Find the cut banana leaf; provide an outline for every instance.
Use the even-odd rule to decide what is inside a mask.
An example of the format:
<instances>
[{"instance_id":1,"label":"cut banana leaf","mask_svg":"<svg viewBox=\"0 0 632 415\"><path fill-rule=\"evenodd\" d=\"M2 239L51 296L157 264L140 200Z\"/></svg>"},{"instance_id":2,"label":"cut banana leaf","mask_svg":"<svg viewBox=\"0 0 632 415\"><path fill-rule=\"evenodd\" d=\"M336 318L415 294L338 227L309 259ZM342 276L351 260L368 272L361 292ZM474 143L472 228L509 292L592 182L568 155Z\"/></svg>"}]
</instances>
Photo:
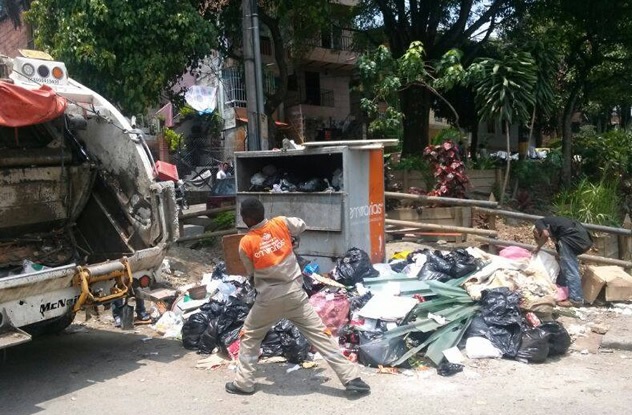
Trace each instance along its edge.
<instances>
[{"instance_id":1,"label":"cut banana leaf","mask_svg":"<svg viewBox=\"0 0 632 415\"><path fill-rule=\"evenodd\" d=\"M431 360L435 365L439 365L444 357L442 352L457 345L463 336L466 330L469 326L473 316L466 317L468 318L456 320L460 322L460 323L456 325L450 330L448 330L440 336L432 343L429 346L426 352L425 356Z\"/></svg>"},{"instance_id":2,"label":"cut banana leaf","mask_svg":"<svg viewBox=\"0 0 632 415\"><path fill-rule=\"evenodd\" d=\"M468 327L474 315L478 310L478 306L474 305L461 307L463 308L452 315L454 320L444 326L440 327L424 342L418 346L411 349L407 352L392 365L396 366L403 363L410 357L415 355L427 347L438 339L442 338L444 335L448 336L445 343L440 343L438 347L442 347L446 344L452 343L452 345L445 348L448 349L458 343ZM460 333L460 337L450 333L459 328L463 330ZM386 335L393 330L389 330L384 334ZM456 342L453 341L456 337ZM440 350L443 352L444 348Z\"/></svg>"}]
</instances>

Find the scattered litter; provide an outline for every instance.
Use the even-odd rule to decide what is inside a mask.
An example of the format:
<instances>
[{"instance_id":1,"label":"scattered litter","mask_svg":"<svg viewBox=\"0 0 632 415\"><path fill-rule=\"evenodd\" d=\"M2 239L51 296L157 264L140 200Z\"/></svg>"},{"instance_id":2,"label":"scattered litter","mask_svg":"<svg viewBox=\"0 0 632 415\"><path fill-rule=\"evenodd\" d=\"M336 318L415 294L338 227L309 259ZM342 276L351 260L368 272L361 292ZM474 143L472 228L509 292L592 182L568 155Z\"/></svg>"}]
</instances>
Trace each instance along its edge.
<instances>
[{"instance_id":1,"label":"scattered litter","mask_svg":"<svg viewBox=\"0 0 632 415\"><path fill-rule=\"evenodd\" d=\"M389 374L394 375L400 373L398 369L395 367L388 367L380 365L379 364L377 371L378 374Z\"/></svg>"},{"instance_id":2,"label":"scattered litter","mask_svg":"<svg viewBox=\"0 0 632 415\"><path fill-rule=\"evenodd\" d=\"M290 373L298 370L302 367L298 364L296 364L296 365L286 370L287 373Z\"/></svg>"},{"instance_id":3,"label":"scattered litter","mask_svg":"<svg viewBox=\"0 0 632 415\"><path fill-rule=\"evenodd\" d=\"M464 365L460 364L457 364L446 362L445 361L439 365L437 369L437 373L441 376L448 377L446 376L451 376L463 371Z\"/></svg>"},{"instance_id":4,"label":"scattered litter","mask_svg":"<svg viewBox=\"0 0 632 415\"><path fill-rule=\"evenodd\" d=\"M590 327L591 331L597 334L606 334L608 331L609 330L609 326L608 325L600 324L595 324Z\"/></svg>"},{"instance_id":5,"label":"scattered litter","mask_svg":"<svg viewBox=\"0 0 632 415\"><path fill-rule=\"evenodd\" d=\"M206 358L198 360L195 367L201 369L206 369L208 370L217 368L223 366L227 365L230 361L222 357L218 354L214 354Z\"/></svg>"},{"instance_id":6,"label":"scattered litter","mask_svg":"<svg viewBox=\"0 0 632 415\"><path fill-rule=\"evenodd\" d=\"M464 362L465 358L459 349L455 346L455 347L450 348L443 351L443 354L449 363L460 364Z\"/></svg>"},{"instance_id":7,"label":"scattered litter","mask_svg":"<svg viewBox=\"0 0 632 415\"><path fill-rule=\"evenodd\" d=\"M316 367L317 367L317 363L312 361L307 361L302 363L301 364L302 368L305 369L310 369Z\"/></svg>"}]
</instances>

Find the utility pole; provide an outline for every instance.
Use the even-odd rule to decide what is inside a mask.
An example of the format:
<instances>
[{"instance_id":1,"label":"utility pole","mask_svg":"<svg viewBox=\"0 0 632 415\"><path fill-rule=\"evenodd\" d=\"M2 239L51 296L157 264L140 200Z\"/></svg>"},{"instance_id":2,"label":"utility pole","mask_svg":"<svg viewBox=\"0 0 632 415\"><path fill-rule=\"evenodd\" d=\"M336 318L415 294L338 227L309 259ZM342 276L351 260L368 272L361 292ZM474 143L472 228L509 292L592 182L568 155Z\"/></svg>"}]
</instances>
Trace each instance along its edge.
<instances>
[{"instance_id":1,"label":"utility pole","mask_svg":"<svg viewBox=\"0 0 632 415\"><path fill-rule=\"evenodd\" d=\"M265 119L263 91L263 82L259 36L259 28L257 8L257 0L242 0L242 23L243 49L245 76L247 102L248 132L248 150L253 151L267 149L267 123Z\"/></svg>"}]
</instances>

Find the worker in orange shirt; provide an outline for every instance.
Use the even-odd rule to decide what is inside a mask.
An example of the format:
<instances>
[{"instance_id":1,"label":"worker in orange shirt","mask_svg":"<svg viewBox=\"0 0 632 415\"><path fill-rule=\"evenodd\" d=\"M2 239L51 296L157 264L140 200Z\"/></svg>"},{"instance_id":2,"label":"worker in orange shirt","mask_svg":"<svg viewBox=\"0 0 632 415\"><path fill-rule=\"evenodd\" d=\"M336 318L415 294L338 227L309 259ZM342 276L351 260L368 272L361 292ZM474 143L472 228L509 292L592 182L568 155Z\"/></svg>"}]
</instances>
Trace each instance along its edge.
<instances>
[{"instance_id":1,"label":"worker in orange shirt","mask_svg":"<svg viewBox=\"0 0 632 415\"><path fill-rule=\"evenodd\" d=\"M306 226L302 219L289 217L276 217L269 220L265 219L265 208L257 198L247 198L241 204L241 217L250 230L240 241L239 254L249 276L253 276L257 295L255 303L245 321L240 342L239 363L235 380L226 384L226 391L233 394L248 395L255 393L255 366L259 358L261 343L270 328L282 318L286 318L292 322L330 365L337 375L347 391L362 394L370 394L370 386L360 379L357 365L347 360L341 353L335 340L309 302L306 294L302 288L302 274L292 247L292 236L296 236L304 231Z\"/></svg>"}]
</instances>

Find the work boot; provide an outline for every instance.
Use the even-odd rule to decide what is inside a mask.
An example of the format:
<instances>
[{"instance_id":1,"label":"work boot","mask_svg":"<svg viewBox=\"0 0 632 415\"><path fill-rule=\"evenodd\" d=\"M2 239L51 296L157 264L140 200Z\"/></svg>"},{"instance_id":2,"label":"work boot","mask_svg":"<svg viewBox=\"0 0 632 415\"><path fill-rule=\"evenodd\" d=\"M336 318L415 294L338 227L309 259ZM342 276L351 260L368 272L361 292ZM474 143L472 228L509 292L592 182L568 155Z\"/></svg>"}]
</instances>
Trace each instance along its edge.
<instances>
[{"instance_id":1,"label":"work boot","mask_svg":"<svg viewBox=\"0 0 632 415\"><path fill-rule=\"evenodd\" d=\"M150 314L146 312L142 312L137 314L137 319L140 321L147 321L151 320L151 318Z\"/></svg>"},{"instance_id":2,"label":"work boot","mask_svg":"<svg viewBox=\"0 0 632 415\"><path fill-rule=\"evenodd\" d=\"M348 382L344 385L347 392L350 392L360 394L369 394L371 389L369 385L362 380L362 379L358 377Z\"/></svg>"},{"instance_id":3,"label":"work boot","mask_svg":"<svg viewBox=\"0 0 632 415\"><path fill-rule=\"evenodd\" d=\"M245 391L239 388L232 382L229 382L225 384L225 391L231 394L242 395L251 395L255 393L255 391Z\"/></svg>"},{"instance_id":4,"label":"work boot","mask_svg":"<svg viewBox=\"0 0 632 415\"><path fill-rule=\"evenodd\" d=\"M115 317L114 320L114 327L118 327L117 328L121 327L121 318L119 317Z\"/></svg>"}]
</instances>

